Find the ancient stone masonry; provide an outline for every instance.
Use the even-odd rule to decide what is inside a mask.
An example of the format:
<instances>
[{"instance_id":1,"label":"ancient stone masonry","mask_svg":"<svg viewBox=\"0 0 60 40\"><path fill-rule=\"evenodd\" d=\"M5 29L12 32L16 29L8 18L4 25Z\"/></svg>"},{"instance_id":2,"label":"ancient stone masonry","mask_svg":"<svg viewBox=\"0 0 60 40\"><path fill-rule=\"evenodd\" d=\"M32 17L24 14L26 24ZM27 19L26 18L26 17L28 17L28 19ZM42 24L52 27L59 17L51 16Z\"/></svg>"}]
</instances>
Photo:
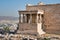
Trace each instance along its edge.
<instances>
[{"instance_id":1,"label":"ancient stone masonry","mask_svg":"<svg viewBox=\"0 0 60 40\"><path fill-rule=\"evenodd\" d=\"M36 5L28 5L26 6L26 10L23 11L19 11L19 19L20 17L19 22L19 28L20 26L19 30L23 33L23 32L26 33L32 34L30 33L34 34L35 33L40 35L41 34L49 33L52 34L60 34L60 4L43 4L42 2L40 6L40 4Z\"/></svg>"},{"instance_id":2,"label":"ancient stone masonry","mask_svg":"<svg viewBox=\"0 0 60 40\"><path fill-rule=\"evenodd\" d=\"M60 34L60 4L47 4L43 5L36 5L30 6L26 6L26 10L30 10L28 11L33 10L43 10L44 11L43 18L43 30L47 33L56 34ZM52 30L53 30L53 31L52 32Z\"/></svg>"}]
</instances>

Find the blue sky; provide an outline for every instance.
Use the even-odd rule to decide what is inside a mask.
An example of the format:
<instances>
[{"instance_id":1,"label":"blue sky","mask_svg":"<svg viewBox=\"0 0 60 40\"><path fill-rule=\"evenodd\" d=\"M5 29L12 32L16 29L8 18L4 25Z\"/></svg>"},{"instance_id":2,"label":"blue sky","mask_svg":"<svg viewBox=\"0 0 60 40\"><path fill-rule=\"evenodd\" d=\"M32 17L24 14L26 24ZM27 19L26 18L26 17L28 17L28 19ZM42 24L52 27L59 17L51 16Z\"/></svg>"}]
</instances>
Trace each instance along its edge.
<instances>
[{"instance_id":1,"label":"blue sky","mask_svg":"<svg viewBox=\"0 0 60 40\"><path fill-rule=\"evenodd\" d=\"M60 3L60 0L0 0L0 16L13 16L18 17L18 10L22 10L25 9L26 4L37 4L38 2L42 2L46 4L53 4Z\"/></svg>"}]
</instances>

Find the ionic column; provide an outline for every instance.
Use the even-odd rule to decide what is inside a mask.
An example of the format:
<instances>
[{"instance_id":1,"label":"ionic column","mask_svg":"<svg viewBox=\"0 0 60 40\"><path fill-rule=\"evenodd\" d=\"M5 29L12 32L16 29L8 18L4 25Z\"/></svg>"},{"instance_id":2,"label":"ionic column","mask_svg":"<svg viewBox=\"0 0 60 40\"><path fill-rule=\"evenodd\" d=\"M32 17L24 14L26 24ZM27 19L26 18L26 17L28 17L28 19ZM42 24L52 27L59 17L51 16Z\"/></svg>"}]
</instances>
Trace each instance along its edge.
<instances>
[{"instance_id":1,"label":"ionic column","mask_svg":"<svg viewBox=\"0 0 60 40\"><path fill-rule=\"evenodd\" d=\"M31 15L31 24L32 22L32 13Z\"/></svg>"},{"instance_id":2,"label":"ionic column","mask_svg":"<svg viewBox=\"0 0 60 40\"><path fill-rule=\"evenodd\" d=\"M21 23L23 23L23 14L21 14Z\"/></svg>"},{"instance_id":3,"label":"ionic column","mask_svg":"<svg viewBox=\"0 0 60 40\"><path fill-rule=\"evenodd\" d=\"M42 23L42 15L40 13L40 23Z\"/></svg>"},{"instance_id":4,"label":"ionic column","mask_svg":"<svg viewBox=\"0 0 60 40\"><path fill-rule=\"evenodd\" d=\"M21 13L19 16L19 23L21 23Z\"/></svg>"},{"instance_id":5,"label":"ionic column","mask_svg":"<svg viewBox=\"0 0 60 40\"><path fill-rule=\"evenodd\" d=\"M25 18L25 23L27 23L27 16L28 15L24 14Z\"/></svg>"},{"instance_id":6,"label":"ionic column","mask_svg":"<svg viewBox=\"0 0 60 40\"><path fill-rule=\"evenodd\" d=\"M30 24L32 21L32 14L30 14Z\"/></svg>"},{"instance_id":7,"label":"ionic column","mask_svg":"<svg viewBox=\"0 0 60 40\"><path fill-rule=\"evenodd\" d=\"M38 24L38 15L37 13L36 21Z\"/></svg>"}]
</instances>

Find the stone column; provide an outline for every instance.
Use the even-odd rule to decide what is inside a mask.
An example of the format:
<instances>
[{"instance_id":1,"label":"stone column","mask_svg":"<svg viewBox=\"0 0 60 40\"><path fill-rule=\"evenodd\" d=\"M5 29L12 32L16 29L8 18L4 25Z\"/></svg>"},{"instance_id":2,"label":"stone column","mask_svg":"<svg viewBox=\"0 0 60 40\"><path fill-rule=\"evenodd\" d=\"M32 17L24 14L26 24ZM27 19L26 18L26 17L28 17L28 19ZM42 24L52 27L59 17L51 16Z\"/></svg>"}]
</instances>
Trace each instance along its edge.
<instances>
[{"instance_id":1,"label":"stone column","mask_svg":"<svg viewBox=\"0 0 60 40\"><path fill-rule=\"evenodd\" d=\"M25 13L25 23L27 23L27 15Z\"/></svg>"},{"instance_id":2,"label":"stone column","mask_svg":"<svg viewBox=\"0 0 60 40\"><path fill-rule=\"evenodd\" d=\"M42 23L42 14L40 14L40 23Z\"/></svg>"},{"instance_id":3,"label":"stone column","mask_svg":"<svg viewBox=\"0 0 60 40\"><path fill-rule=\"evenodd\" d=\"M23 14L21 14L21 23L23 23Z\"/></svg>"},{"instance_id":4,"label":"stone column","mask_svg":"<svg viewBox=\"0 0 60 40\"><path fill-rule=\"evenodd\" d=\"M32 14L30 14L30 18L29 23L32 23Z\"/></svg>"},{"instance_id":5,"label":"stone column","mask_svg":"<svg viewBox=\"0 0 60 40\"><path fill-rule=\"evenodd\" d=\"M38 24L38 13L36 17L36 21Z\"/></svg>"},{"instance_id":6,"label":"stone column","mask_svg":"<svg viewBox=\"0 0 60 40\"><path fill-rule=\"evenodd\" d=\"M32 22L32 13L31 15L31 24Z\"/></svg>"},{"instance_id":7,"label":"stone column","mask_svg":"<svg viewBox=\"0 0 60 40\"><path fill-rule=\"evenodd\" d=\"M21 23L21 13L19 16L19 23Z\"/></svg>"},{"instance_id":8,"label":"stone column","mask_svg":"<svg viewBox=\"0 0 60 40\"><path fill-rule=\"evenodd\" d=\"M29 16L28 23L30 23L30 16ZM30 14L29 14L30 15Z\"/></svg>"}]
</instances>

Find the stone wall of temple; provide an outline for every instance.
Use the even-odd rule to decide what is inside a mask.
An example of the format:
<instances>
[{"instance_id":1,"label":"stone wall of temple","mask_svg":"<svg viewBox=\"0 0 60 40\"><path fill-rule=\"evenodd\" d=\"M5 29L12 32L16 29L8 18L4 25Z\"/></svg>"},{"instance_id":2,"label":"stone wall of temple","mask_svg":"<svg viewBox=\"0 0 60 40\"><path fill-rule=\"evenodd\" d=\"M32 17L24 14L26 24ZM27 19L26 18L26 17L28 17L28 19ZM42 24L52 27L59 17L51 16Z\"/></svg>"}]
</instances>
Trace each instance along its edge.
<instances>
[{"instance_id":1,"label":"stone wall of temple","mask_svg":"<svg viewBox=\"0 0 60 40\"><path fill-rule=\"evenodd\" d=\"M37 24L32 23L34 24L24 23L20 23L20 25L18 26L20 26L19 30L23 32L28 34L29 33L33 34L37 33Z\"/></svg>"},{"instance_id":2,"label":"stone wall of temple","mask_svg":"<svg viewBox=\"0 0 60 40\"><path fill-rule=\"evenodd\" d=\"M46 7L49 9L45 10L44 17L44 25L46 28L45 29L47 33L58 34L60 34L60 5L53 5Z\"/></svg>"},{"instance_id":3,"label":"stone wall of temple","mask_svg":"<svg viewBox=\"0 0 60 40\"><path fill-rule=\"evenodd\" d=\"M30 10L28 11L33 10L43 10L44 12L43 16L44 15L43 28L43 30L47 33L56 34L60 34L60 4L51 4L49 5L38 5L30 6L26 6L26 10Z\"/></svg>"}]
</instances>

